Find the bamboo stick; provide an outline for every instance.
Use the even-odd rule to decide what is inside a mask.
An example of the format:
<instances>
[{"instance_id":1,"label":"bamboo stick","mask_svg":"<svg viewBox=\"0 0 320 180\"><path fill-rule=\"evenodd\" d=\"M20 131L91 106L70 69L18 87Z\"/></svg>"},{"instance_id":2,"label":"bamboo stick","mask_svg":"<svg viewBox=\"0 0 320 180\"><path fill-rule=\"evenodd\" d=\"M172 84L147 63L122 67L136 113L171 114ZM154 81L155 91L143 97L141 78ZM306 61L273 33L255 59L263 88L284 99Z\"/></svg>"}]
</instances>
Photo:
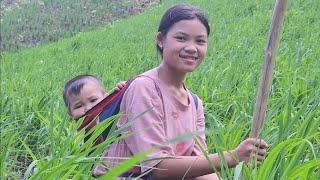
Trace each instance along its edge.
<instances>
[{"instance_id":1,"label":"bamboo stick","mask_svg":"<svg viewBox=\"0 0 320 180\"><path fill-rule=\"evenodd\" d=\"M277 0L275 6L273 13L271 25L270 25L268 41L266 45L264 60L264 62L261 73L259 89L257 95L255 107L253 117L253 121L251 129L250 137L256 138L259 137L260 132L265 118L266 109L269 92L272 81L272 77L275 60L276 55L277 55L281 29L282 23L283 25L285 11L287 6L287 0Z\"/></svg>"}]
</instances>

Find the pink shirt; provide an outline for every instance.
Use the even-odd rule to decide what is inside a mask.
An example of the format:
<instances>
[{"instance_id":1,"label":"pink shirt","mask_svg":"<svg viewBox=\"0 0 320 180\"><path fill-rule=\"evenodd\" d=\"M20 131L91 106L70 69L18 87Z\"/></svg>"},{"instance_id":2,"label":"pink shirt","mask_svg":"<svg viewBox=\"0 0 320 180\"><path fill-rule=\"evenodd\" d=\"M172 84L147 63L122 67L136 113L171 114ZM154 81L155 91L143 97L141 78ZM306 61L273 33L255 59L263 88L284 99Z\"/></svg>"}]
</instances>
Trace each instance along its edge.
<instances>
[{"instance_id":1,"label":"pink shirt","mask_svg":"<svg viewBox=\"0 0 320 180\"><path fill-rule=\"evenodd\" d=\"M187 89L189 101L188 105L183 104L170 94L167 86L158 78L156 69L152 69L144 73L133 81L125 93L121 104L120 109L126 115L122 115L117 124L118 129L148 109L153 108L127 129L127 132L133 132L134 134L125 139L114 142L109 148L104 151L103 156L108 158L103 158L104 163L108 168L112 168L121 162L125 157L130 157L134 154L152 147L157 147L156 150L149 154L148 158L175 156L190 156L201 155L200 149L196 146L193 138L184 139L183 141L163 145L163 143L177 136L182 135L188 132L202 132L198 137L201 144L206 150L205 136L203 132L205 128L204 116L202 103L199 98L197 110L193 97ZM155 160L146 162L139 164L143 172L157 165L162 160ZM94 175L101 175L106 170L102 167L97 167L94 171ZM160 95L155 85L156 84L160 90Z\"/></svg>"}]
</instances>

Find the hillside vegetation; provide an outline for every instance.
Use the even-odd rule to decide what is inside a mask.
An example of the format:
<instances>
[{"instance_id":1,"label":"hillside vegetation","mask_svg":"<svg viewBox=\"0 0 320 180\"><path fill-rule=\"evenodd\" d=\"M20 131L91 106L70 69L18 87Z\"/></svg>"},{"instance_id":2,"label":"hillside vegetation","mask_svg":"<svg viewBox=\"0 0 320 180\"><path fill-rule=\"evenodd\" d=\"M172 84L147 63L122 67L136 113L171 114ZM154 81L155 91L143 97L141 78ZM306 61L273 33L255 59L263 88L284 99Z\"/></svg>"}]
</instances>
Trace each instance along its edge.
<instances>
[{"instance_id":1,"label":"hillside vegetation","mask_svg":"<svg viewBox=\"0 0 320 180\"><path fill-rule=\"evenodd\" d=\"M24 50L14 53L3 53L1 60L1 99L0 104L1 140L1 179L22 177L31 163L37 164L37 172L33 177L38 180L46 177L58 179L75 178L92 178L90 171L103 149L99 149L88 158L78 147L79 137L76 132L77 125L69 120L62 98L62 92L65 82L76 75L87 73L100 76L109 91L120 80L125 80L160 64L160 58L155 51L155 34L162 15L168 7L182 1L164 1L161 5L154 6L142 14L107 25L91 32L77 34L76 36L50 44ZM241 164L235 169L223 169L218 175L223 179L320 179L320 167L320 30L320 3L316 0L297 0L289 2L281 37L265 124L260 136L270 144L265 162L259 167ZM183 1L197 6L204 10L209 17L212 30L209 41L208 53L204 61L197 70L189 75L185 84L204 101L207 130L207 140L209 152L219 152L232 149L248 136L251 126L253 110L268 31L275 1L271 0L261 1L203 0ZM140 154L126 165L111 171L108 177L122 172L144 157Z\"/></svg>"},{"instance_id":2,"label":"hillside vegetation","mask_svg":"<svg viewBox=\"0 0 320 180\"><path fill-rule=\"evenodd\" d=\"M158 0L107 0L109 1L97 0L92 1L84 0L59 1L45 0L3 0L1 3L1 40L2 42L0 47L1 51L10 51L10 52L45 44L51 43L61 39L70 37L76 35L77 33L90 31L107 24L139 13L143 11L151 5L158 3Z\"/></svg>"}]
</instances>

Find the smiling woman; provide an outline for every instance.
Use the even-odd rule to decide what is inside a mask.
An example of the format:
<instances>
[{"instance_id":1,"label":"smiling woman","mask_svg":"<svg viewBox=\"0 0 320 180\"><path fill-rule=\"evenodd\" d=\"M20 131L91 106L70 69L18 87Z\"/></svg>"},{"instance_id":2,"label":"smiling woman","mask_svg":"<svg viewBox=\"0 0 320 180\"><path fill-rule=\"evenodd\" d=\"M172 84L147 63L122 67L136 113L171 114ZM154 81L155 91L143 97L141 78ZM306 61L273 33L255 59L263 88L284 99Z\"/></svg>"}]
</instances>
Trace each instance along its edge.
<instances>
[{"instance_id":1,"label":"smiling woman","mask_svg":"<svg viewBox=\"0 0 320 180\"><path fill-rule=\"evenodd\" d=\"M201 149L207 147L204 132L205 127L203 107L201 101L197 104L193 98L193 96L184 83L187 74L192 72L200 65L204 58L207 51L208 41L210 30L207 19L203 13L195 7L187 5L177 5L167 10L162 19L156 37L156 41L157 49L162 58L162 63L157 67L148 71L143 73L134 80L128 88L123 97L120 108L123 113L117 124L118 128L124 127L126 123L143 113L147 109L152 109L142 116L138 121L132 122L132 125L123 133L134 134L125 139L122 139L111 144L109 148L105 150L102 158L103 166L99 166L95 168L94 173L97 176L104 174L106 170L114 167L125 158L146 150L152 147L156 150L147 155L147 161L142 162L130 171L122 175L122 177L133 176L138 176L142 173L147 173L144 179L219 179L212 169L220 170L222 166L220 157L216 154L210 154L209 159L214 163L214 169L202 153ZM263 140L253 139L247 139L240 144L236 149L230 152L223 152L228 167L235 167L238 161L242 161L249 162L251 156L256 158L259 164L262 162L266 153L267 144ZM200 142L200 148L196 143L195 139L185 139L169 144L164 144L169 140L187 133L194 133L200 132L197 138ZM177 158L158 160L165 157L175 157Z\"/></svg>"},{"instance_id":2,"label":"smiling woman","mask_svg":"<svg viewBox=\"0 0 320 180\"><path fill-rule=\"evenodd\" d=\"M204 25L197 19L191 20L183 20L178 22L172 26L170 30L167 34L163 34L160 32L158 32L157 37L157 42L158 46L162 49L162 54L163 62L160 69L164 70L167 68L178 70L176 72L180 71L186 73L191 72L200 65L206 53L207 49L207 45L208 37L206 29Z\"/></svg>"}]
</instances>

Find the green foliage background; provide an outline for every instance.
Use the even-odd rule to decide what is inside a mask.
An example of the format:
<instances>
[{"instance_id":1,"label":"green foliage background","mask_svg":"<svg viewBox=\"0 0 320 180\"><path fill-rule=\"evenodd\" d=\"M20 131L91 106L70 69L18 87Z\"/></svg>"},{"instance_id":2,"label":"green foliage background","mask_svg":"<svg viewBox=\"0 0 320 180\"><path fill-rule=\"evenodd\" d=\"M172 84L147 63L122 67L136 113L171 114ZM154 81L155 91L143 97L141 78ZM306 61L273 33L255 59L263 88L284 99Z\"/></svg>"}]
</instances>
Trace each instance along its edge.
<instances>
[{"instance_id":1,"label":"green foliage background","mask_svg":"<svg viewBox=\"0 0 320 180\"><path fill-rule=\"evenodd\" d=\"M78 34L71 38L54 43L13 53L1 53L1 102L0 106L1 138L1 169L2 177L20 177L30 163L37 160L43 163L39 165L40 172L53 172L52 177L90 177L90 168L93 162L85 163L78 161L86 157L82 154L75 154L76 125L69 121L62 99L62 90L65 82L76 75L88 73L100 76L107 88L111 90L115 83L154 67L160 63L160 59L155 50L155 35L161 16L168 8L180 1L164 1L161 5L155 6L144 13L106 26L91 32ZM231 170L223 169L219 175L224 179L244 177L246 179L319 179L320 129L320 20L320 3L316 0L298 0L289 2L282 33L268 108L265 125L261 135L270 145L268 157L263 165L259 168L244 166ZM214 152L235 148L249 133L255 99L269 26L275 1L190 0L185 2L196 5L205 11L209 18L212 31L209 41L209 49L205 60L201 66L187 78L186 85L200 96L204 103L205 110L209 151ZM75 160L68 162L66 167L66 158L70 156L75 156Z\"/></svg>"},{"instance_id":2,"label":"green foliage background","mask_svg":"<svg viewBox=\"0 0 320 180\"><path fill-rule=\"evenodd\" d=\"M1 2L1 40L2 42L0 48L3 51L10 51L10 52L54 42L60 39L72 37L80 32L84 32L91 31L106 24L138 13L150 5L156 3L157 0L146 1L124 0L110 0L106 1L100 0L70 0L66 1L44 0L5 0Z\"/></svg>"}]
</instances>

